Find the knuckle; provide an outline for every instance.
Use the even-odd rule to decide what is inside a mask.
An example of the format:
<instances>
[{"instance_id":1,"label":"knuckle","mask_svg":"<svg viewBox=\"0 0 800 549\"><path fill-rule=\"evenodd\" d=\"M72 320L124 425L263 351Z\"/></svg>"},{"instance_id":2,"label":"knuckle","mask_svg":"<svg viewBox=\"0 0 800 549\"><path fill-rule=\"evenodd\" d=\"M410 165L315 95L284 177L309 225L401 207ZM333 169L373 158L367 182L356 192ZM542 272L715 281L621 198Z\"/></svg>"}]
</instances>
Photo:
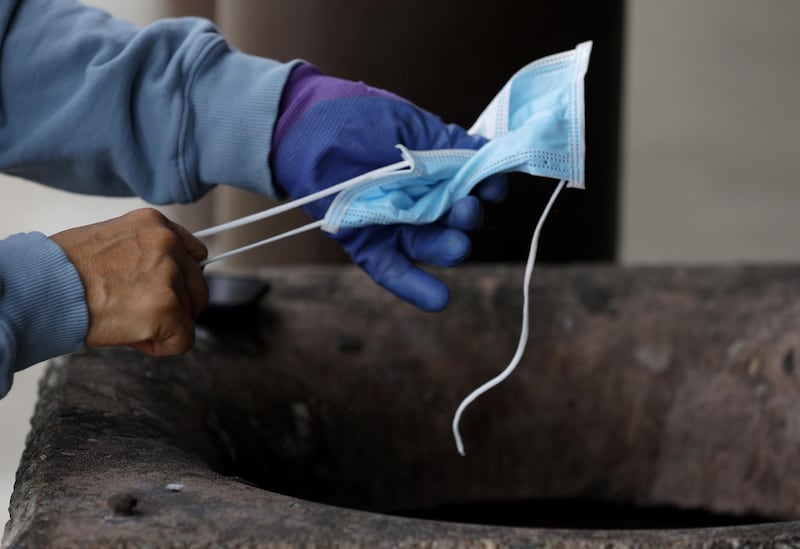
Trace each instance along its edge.
<instances>
[{"instance_id":1,"label":"knuckle","mask_svg":"<svg viewBox=\"0 0 800 549\"><path fill-rule=\"evenodd\" d=\"M194 324L188 313L181 307L180 300L175 296L171 297L165 296L162 300L151 302L146 316L147 338L154 342L154 353L158 356L167 356L186 353L194 345L195 337Z\"/></svg>"},{"instance_id":2,"label":"knuckle","mask_svg":"<svg viewBox=\"0 0 800 549\"><path fill-rule=\"evenodd\" d=\"M181 281L182 275L180 268L176 262L170 259L166 259L161 261L160 261L154 270L158 283L171 291L173 297L177 297L174 294L174 289L176 282Z\"/></svg>"},{"instance_id":3,"label":"knuckle","mask_svg":"<svg viewBox=\"0 0 800 549\"><path fill-rule=\"evenodd\" d=\"M166 219L162 213L153 208L145 207L147 208L141 208L128 213L127 216L142 222L161 223Z\"/></svg>"},{"instance_id":4,"label":"knuckle","mask_svg":"<svg viewBox=\"0 0 800 549\"><path fill-rule=\"evenodd\" d=\"M160 227L153 230L150 236L151 243L158 251L165 252L174 250L180 246L180 238L175 232L166 227Z\"/></svg>"},{"instance_id":5,"label":"knuckle","mask_svg":"<svg viewBox=\"0 0 800 549\"><path fill-rule=\"evenodd\" d=\"M141 301L141 309L143 315L151 325L155 327L154 332L158 331L158 326L166 320L175 315L177 311L181 310L180 301L173 291L154 291L143 297Z\"/></svg>"},{"instance_id":6,"label":"knuckle","mask_svg":"<svg viewBox=\"0 0 800 549\"><path fill-rule=\"evenodd\" d=\"M165 316L169 317L173 317L182 313L183 309L181 301L174 292L165 292L161 305L160 313Z\"/></svg>"}]
</instances>

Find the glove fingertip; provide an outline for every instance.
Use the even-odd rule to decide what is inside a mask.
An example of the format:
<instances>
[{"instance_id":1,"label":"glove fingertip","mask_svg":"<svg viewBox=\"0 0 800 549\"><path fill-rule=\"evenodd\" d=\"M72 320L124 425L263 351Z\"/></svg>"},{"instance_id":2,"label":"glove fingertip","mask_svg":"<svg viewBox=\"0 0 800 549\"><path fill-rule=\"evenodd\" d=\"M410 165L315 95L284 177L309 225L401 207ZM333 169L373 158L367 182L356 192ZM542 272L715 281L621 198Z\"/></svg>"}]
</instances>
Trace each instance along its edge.
<instances>
[{"instance_id":1,"label":"glove fingertip","mask_svg":"<svg viewBox=\"0 0 800 549\"><path fill-rule=\"evenodd\" d=\"M508 192L508 184L506 174L496 174L483 181L476 187L474 192L480 199L490 203L498 204L505 200Z\"/></svg>"},{"instance_id":2,"label":"glove fingertip","mask_svg":"<svg viewBox=\"0 0 800 549\"><path fill-rule=\"evenodd\" d=\"M440 248L440 260L434 263L438 265L447 267L454 266L464 261L470 254L472 250L472 244L469 236L460 230L454 229L450 229L440 236L439 244Z\"/></svg>"},{"instance_id":3,"label":"glove fingertip","mask_svg":"<svg viewBox=\"0 0 800 549\"><path fill-rule=\"evenodd\" d=\"M482 202L474 196L468 196L454 203L447 217L446 226L463 231L473 231L478 229L482 225L484 215Z\"/></svg>"},{"instance_id":4,"label":"glove fingertip","mask_svg":"<svg viewBox=\"0 0 800 549\"><path fill-rule=\"evenodd\" d=\"M410 267L404 275L385 281L381 285L394 294L425 312L440 312L448 305L450 297L449 290L445 284L431 275L415 267Z\"/></svg>"},{"instance_id":5,"label":"glove fingertip","mask_svg":"<svg viewBox=\"0 0 800 549\"><path fill-rule=\"evenodd\" d=\"M440 312L446 308L449 303L450 296L448 288L443 284L437 280L437 286L430 285L425 291L419 291L413 299L408 299L409 302L421 310L427 312Z\"/></svg>"}]
</instances>

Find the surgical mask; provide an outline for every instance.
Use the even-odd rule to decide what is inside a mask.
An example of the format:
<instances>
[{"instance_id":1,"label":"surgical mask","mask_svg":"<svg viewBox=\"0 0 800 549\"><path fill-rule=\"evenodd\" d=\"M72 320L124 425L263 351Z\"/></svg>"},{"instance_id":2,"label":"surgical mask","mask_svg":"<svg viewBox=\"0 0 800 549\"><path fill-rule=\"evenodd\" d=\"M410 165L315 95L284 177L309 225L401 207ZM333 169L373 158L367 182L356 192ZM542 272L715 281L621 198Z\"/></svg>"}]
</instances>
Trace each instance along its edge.
<instances>
[{"instance_id":1,"label":"surgical mask","mask_svg":"<svg viewBox=\"0 0 800 549\"><path fill-rule=\"evenodd\" d=\"M568 186L584 188L584 107L583 78L587 70L591 43L583 43L574 50L535 61L516 73L487 107L469 131L491 140L478 151L464 150L412 151L398 145L405 163L392 173L384 174L339 193L330 206L323 221L322 229L333 234L341 228L350 228L373 224L411 223L417 224L434 222L447 212L455 201L465 197L481 181L494 174L510 172L520 172L568 181Z\"/></svg>"},{"instance_id":2,"label":"surgical mask","mask_svg":"<svg viewBox=\"0 0 800 549\"><path fill-rule=\"evenodd\" d=\"M464 450L459 430L460 419L467 406L479 396L507 378L521 359L528 338L529 287L542 226L558 194L565 187L584 188L585 125L583 80L587 69L592 42L584 42L572 50L537 60L518 71L489 104L468 132L486 137L490 141L477 151L461 149L413 151L399 145L402 161L375 170L308 196L195 234L199 239L279 214L336 193L323 219L206 260L205 265L278 240L317 228L333 234L342 228L354 228L374 224L424 224L434 222L449 211L454 202L467 196L480 181L498 173L519 172L560 180L542 214L533 235L525 272L522 330L518 347L513 359L503 372L474 391L458 407L453 420L453 432L458 450L463 456Z\"/></svg>"}]
</instances>

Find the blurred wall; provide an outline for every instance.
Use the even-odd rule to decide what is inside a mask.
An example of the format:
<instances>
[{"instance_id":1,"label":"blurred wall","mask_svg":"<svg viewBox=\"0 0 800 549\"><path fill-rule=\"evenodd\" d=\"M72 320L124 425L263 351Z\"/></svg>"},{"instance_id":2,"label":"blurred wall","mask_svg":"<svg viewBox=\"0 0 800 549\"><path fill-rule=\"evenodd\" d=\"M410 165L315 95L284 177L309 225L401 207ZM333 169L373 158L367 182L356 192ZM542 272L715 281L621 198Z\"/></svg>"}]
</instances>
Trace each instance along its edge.
<instances>
[{"instance_id":1,"label":"blurred wall","mask_svg":"<svg viewBox=\"0 0 800 549\"><path fill-rule=\"evenodd\" d=\"M800 2L789 0L670 0L635 0L629 2L625 124L624 129L624 173L622 189L621 259L628 262L800 261L800 122Z\"/></svg>"}]
</instances>

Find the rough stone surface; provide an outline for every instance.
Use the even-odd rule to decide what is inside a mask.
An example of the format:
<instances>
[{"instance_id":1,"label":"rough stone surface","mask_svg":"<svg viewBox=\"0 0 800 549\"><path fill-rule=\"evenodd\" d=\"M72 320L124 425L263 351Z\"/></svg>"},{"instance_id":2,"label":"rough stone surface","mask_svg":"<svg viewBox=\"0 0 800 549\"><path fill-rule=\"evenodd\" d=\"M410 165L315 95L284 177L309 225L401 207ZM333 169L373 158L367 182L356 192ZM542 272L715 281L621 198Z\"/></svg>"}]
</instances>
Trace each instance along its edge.
<instances>
[{"instance_id":1,"label":"rough stone surface","mask_svg":"<svg viewBox=\"0 0 800 549\"><path fill-rule=\"evenodd\" d=\"M3 545L14 548L250 546L267 547L800 547L800 480L800 376L795 365L800 345L800 267L650 268L584 267L539 269L533 278L531 338L524 359L512 377L467 409L462 425L467 457L455 452L449 425L457 403L475 387L504 368L515 350L520 324L522 273L520 267L465 267L444 274L454 294L451 308L439 315L422 314L371 284L361 272L348 268L285 269L265 271L274 288L256 315L233 316L199 331L197 348L181 358L156 360L122 349L81 352L48 368L14 493ZM457 503L569 500L618 502L785 520L737 527L661 530L573 530L437 522L397 516ZM540 524L532 515L525 525Z\"/></svg>"}]
</instances>

